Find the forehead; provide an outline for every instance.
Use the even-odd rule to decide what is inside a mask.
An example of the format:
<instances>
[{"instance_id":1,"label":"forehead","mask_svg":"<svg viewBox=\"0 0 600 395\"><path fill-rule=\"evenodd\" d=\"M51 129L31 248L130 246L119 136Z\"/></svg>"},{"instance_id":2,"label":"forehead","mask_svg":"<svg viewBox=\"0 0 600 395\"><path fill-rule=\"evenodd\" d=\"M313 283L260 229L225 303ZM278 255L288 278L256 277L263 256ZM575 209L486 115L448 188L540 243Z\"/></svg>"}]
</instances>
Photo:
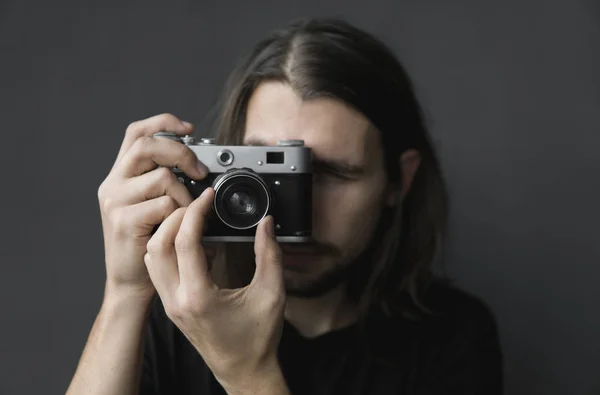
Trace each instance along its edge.
<instances>
[{"instance_id":1,"label":"forehead","mask_svg":"<svg viewBox=\"0 0 600 395\"><path fill-rule=\"evenodd\" d=\"M254 140L270 145L275 145L278 140L291 139L299 139L304 140L306 145L312 148L315 155L331 159L339 159L350 160L357 163L367 163L369 158L378 148L378 134L374 130L365 116L338 100L327 98L320 98L304 101L298 96L288 84L276 82L265 82L260 85L253 94L248 105L244 143Z\"/></svg>"}]
</instances>

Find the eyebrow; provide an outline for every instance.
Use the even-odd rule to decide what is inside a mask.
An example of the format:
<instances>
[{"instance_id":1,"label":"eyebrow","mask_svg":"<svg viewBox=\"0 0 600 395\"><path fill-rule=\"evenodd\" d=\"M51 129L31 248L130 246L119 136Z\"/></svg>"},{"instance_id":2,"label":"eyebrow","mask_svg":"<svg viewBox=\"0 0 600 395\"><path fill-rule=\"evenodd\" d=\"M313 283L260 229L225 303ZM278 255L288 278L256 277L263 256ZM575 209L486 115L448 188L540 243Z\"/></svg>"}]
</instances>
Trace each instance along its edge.
<instances>
[{"instance_id":1,"label":"eyebrow","mask_svg":"<svg viewBox=\"0 0 600 395\"><path fill-rule=\"evenodd\" d=\"M355 177L363 175L365 171L364 167L359 165L347 163L343 161L328 160L319 158L313 157L313 167L319 170L329 171L340 174L350 177Z\"/></svg>"},{"instance_id":2,"label":"eyebrow","mask_svg":"<svg viewBox=\"0 0 600 395\"><path fill-rule=\"evenodd\" d=\"M352 177L363 175L365 172L365 167L361 165L349 163L341 160L334 160L316 157L313 152L313 166L320 170L330 171ZM243 144L249 146L271 146L262 140L257 138L250 138Z\"/></svg>"}]
</instances>

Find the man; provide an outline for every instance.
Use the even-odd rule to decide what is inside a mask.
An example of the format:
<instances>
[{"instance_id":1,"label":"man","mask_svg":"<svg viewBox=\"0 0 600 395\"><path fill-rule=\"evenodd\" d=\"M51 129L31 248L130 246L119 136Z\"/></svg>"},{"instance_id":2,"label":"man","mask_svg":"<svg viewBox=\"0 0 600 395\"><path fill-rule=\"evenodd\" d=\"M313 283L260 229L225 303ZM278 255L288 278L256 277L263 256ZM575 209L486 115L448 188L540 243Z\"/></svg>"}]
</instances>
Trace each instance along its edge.
<instances>
[{"instance_id":1,"label":"man","mask_svg":"<svg viewBox=\"0 0 600 395\"><path fill-rule=\"evenodd\" d=\"M151 137L161 130L183 136L192 133L193 126L167 113L130 124L112 171L98 189L105 241L107 277L104 301L67 394L345 394L499 394L502 390L502 361L495 321L485 304L433 276L431 266L441 247L447 214L447 197L440 168L408 76L390 51L375 38L339 20L301 20L263 39L237 68L225 88L217 131L219 144L274 145L279 139L302 139L314 152L313 214L314 243L303 245L278 244L270 215L258 225L252 250L231 243L211 252L201 243L206 216L210 213L215 194L211 187L195 201L168 168L177 167L194 179L204 179L207 170L187 146L171 140ZM242 275L250 267L250 277Z\"/></svg>"}]
</instances>

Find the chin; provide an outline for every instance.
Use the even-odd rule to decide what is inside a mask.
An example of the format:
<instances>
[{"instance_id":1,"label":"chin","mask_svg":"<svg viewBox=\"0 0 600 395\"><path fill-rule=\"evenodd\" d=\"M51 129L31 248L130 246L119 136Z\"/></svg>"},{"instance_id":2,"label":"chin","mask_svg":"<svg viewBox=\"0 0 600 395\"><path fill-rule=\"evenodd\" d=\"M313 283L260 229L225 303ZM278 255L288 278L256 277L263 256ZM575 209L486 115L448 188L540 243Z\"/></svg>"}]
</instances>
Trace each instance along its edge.
<instances>
[{"instance_id":1,"label":"chin","mask_svg":"<svg viewBox=\"0 0 600 395\"><path fill-rule=\"evenodd\" d=\"M348 266L335 261L331 256L325 255L284 255L282 260L284 281L288 296L292 296L308 298L318 297L326 293L336 287L346 279L348 270Z\"/></svg>"},{"instance_id":2,"label":"chin","mask_svg":"<svg viewBox=\"0 0 600 395\"><path fill-rule=\"evenodd\" d=\"M331 265L330 259L321 255L292 255L284 254L282 258L283 275L287 285L293 288L304 284L308 285L317 280L324 274Z\"/></svg>"},{"instance_id":3,"label":"chin","mask_svg":"<svg viewBox=\"0 0 600 395\"><path fill-rule=\"evenodd\" d=\"M326 271L327 267L331 266L331 258L320 254L286 254L284 253L282 257L282 265L285 271L297 273L313 273L321 271Z\"/></svg>"}]
</instances>

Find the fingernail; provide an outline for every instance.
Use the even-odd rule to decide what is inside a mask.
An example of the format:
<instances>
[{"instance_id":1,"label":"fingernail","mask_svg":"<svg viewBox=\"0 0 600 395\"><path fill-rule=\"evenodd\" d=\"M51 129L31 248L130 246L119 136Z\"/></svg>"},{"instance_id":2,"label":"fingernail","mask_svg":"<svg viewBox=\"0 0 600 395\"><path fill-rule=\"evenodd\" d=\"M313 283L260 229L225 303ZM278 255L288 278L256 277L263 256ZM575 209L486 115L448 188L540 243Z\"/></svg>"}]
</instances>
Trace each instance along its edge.
<instances>
[{"instance_id":1,"label":"fingernail","mask_svg":"<svg viewBox=\"0 0 600 395\"><path fill-rule=\"evenodd\" d=\"M199 159L197 162L197 167L200 173L204 176L206 176L208 173L208 169Z\"/></svg>"},{"instance_id":2,"label":"fingernail","mask_svg":"<svg viewBox=\"0 0 600 395\"><path fill-rule=\"evenodd\" d=\"M186 128L191 128L193 125L190 123L186 121L181 121L181 124Z\"/></svg>"},{"instance_id":3,"label":"fingernail","mask_svg":"<svg viewBox=\"0 0 600 395\"><path fill-rule=\"evenodd\" d=\"M200 197L204 198L209 192L209 188L205 188L201 194Z\"/></svg>"}]
</instances>

